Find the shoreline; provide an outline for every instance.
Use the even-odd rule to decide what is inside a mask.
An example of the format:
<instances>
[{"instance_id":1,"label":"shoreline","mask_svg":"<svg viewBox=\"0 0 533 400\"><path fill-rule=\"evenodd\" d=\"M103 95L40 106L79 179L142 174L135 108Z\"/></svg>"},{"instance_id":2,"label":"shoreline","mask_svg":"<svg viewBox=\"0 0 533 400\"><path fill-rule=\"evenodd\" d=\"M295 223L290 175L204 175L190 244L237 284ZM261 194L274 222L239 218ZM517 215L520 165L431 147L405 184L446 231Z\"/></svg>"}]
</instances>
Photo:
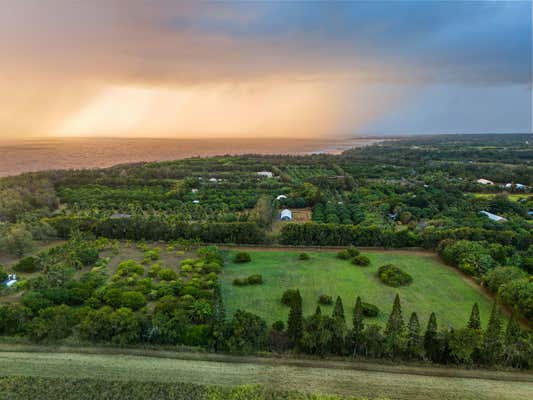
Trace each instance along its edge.
<instances>
[{"instance_id":1,"label":"shoreline","mask_svg":"<svg viewBox=\"0 0 533 400\"><path fill-rule=\"evenodd\" d=\"M142 162L157 162L178 160L193 157L208 157L230 155L258 154L267 155L275 154L294 155L327 154L337 155L351 148L367 146L394 139L390 138L362 137L326 140L322 139L292 139L288 142L281 139L262 138L244 139L177 139L155 138L50 138L26 139L11 141L0 141L0 178L18 175L24 173L59 170L106 168L122 164Z\"/></svg>"}]
</instances>

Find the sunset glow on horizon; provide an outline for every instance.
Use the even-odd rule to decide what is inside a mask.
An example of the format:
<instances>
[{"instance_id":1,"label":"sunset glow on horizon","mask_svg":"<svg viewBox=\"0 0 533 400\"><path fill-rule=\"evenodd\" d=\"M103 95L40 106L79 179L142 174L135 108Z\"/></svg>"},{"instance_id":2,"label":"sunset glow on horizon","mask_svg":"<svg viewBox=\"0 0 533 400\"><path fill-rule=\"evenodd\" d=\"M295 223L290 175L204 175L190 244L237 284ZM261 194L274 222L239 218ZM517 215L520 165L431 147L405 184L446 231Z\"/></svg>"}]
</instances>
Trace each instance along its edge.
<instances>
[{"instance_id":1,"label":"sunset glow on horizon","mask_svg":"<svg viewBox=\"0 0 533 400\"><path fill-rule=\"evenodd\" d=\"M144 137L147 131L158 137L174 137L191 138L220 136L231 137L245 137L249 135L259 135L303 137L319 136L325 130L333 126L336 120L334 117L337 101L333 95L319 85L311 83L254 83L241 85L227 84L205 85L175 88L140 86L116 86L105 89L67 118L53 131L55 135L71 137L103 136Z\"/></svg>"},{"instance_id":2,"label":"sunset glow on horizon","mask_svg":"<svg viewBox=\"0 0 533 400\"><path fill-rule=\"evenodd\" d=\"M52 8L41 0L0 1L0 47L3 57L0 79L0 135L2 139L51 136L70 137L84 136L201 138L206 137L320 137L433 133L531 132L531 1L503 2L424 2L420 1L378 2L190 2L125 0L80 2L57 0Z\"/></svg>"}]
</instances>

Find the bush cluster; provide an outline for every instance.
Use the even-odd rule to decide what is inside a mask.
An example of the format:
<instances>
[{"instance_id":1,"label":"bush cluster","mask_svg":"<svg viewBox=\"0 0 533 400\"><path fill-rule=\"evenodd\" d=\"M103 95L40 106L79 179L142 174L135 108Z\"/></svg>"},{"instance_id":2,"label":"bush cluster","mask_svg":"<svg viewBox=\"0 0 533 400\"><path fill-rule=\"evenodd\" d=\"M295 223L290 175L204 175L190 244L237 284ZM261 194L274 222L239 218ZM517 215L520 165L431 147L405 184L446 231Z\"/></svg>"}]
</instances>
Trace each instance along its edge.
<instances>
[{"instance_id":1,"label":"bush cluster","mask_svg":"<svg viewBox=\"0 0 533 400\"><path fill-rule=\"evenodd\" d=\"M378 270L378 276L380 280L384 283L389 286L395 287L406 286L412 283L412 277L407 273L403 271L395 265L391 264L381 266Z\"/></svg>"},{"instance_id":2,"label":"bush cluster","mask_svg":"<svg viewBox=\"0 0 533 400\"><path fill-rule=\"evenodd\" d=\"M234 260L235 263L244 263L249 262L251 261L251 257L249 253L244 252L240 252L236 254Z\"/></svg>"},{"instance_id":3,"label":"bush cluster","mask_svg":"<svg viewBox=\"0 0 533 400\"><path fill-rule=\"evenodd\" d=\"M233 285L238 286L255 285L259 285L263 283L263 280L262 275L258 274L254 274L246 278L238 278L234 279L233 284Z\"/></svg>"},{"instance_id":4,"label":"bush cluster","mask_svg":"<svg viewBox=\"0 0 533 400\"><path fill-rule=\"evenodd\" d=\"M342 250L337 253L337 258L347 260L360 255L360 251L356 248L353 246L351 246L346 249Z\"/></svg>"},{"instance_id":5,"label":"bush cluster","mask_svg":"<svg viewBox=\"0 0 533 400\"><path fill-rule=\"evenodd\" d=\"M355 256L351 259L351 263L355 265L362 266L367 266L370 264L370 260L367 256L361 255L357 255L359 256Z\"/></svg>"}]
</instances>

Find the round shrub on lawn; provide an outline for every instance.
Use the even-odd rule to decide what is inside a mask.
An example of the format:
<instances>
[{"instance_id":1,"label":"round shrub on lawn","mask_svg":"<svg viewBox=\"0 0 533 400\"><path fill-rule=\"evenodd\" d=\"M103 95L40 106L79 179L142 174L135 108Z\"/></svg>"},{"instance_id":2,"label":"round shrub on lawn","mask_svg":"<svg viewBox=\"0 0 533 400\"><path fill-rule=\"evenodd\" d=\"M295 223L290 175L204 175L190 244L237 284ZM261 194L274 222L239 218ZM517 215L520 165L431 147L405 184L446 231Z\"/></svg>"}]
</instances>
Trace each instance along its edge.
<instances>
[{"instance_id":1,"label":"round shrub on lawn","mask_svg":"<svg viewBox=\"0 0 533 400\"><path fill-rule=\"evenodd\" d=\"M376 317L379 313L379 308L375 305L370 303L362 302L362 311L364 316L367 317Z\"/></svg>"},{"instance_id":2,"label":"round shrub on lawn","mask_svg":"<svg viewBox=\"0 0 533 400\"><path fill-rule=\"evenodd\" d=\"M283 294L281 299L281 303L285 305L290 306L294 297L296 296L297 291L294 289L287 289Z\"/></svg>"},{"instance_id":3,"label":"round shrub on lawn","mask_svg":"<svg viewBox=\"0 0 533 400\"><path fill-rule=\"evenodd\" d=\"M333 299L331 296L323 294L324 295L320 295L318 299L318 303L325 305L329 305L333 304Z\"/></svg>"},{"instance_id":4,"label":"round shrub on lawn","mask_svg":"<svg viewBox=\"0 0 533 400\"><path fill-rule=\"evenodd\" d=\"M310 258L309 254L305 253L300 253L299 255L299 259L302 260L309 260Z\"/></svg>"},{"instance_id":5,"label":"round shrub on lawn","mask_svg":"<svg viewBox=\"0 0 533 400\"><path fill-rule=\"evenodd\" d=\"M355 265L362 266L367 266L370 264L370 260L367 256L361 255L357 255L359 256L355 256L351 259L351 263Z\"/></svg>"},{"instance_id":6,"label":"round shrub on lawn","mask_svg":"<svg viewBox=\"0 0 533 400\"><path fill-rule=\"evenodd\" d=\"M243 252L239 252L241 253L237 253L234 259L234 262L237 263L244 263L249 262L251 261L251 257L249 253Z\"/></svg>"},{"instance_id":7,"label":"round shrub on lawn","mask_svg":"<svg viewBox=\"0 0 533 400\"><path fill-rule=\"evenodd\" d=\"M256 275L252 275L247 278L247 283L251 285L255 285L262 284L263 282L263 280L262 275L258 274L254 274Z\"/></svg>"},{"instance_id":8,"label":"round shrub on lawn","mask_svg":"<svg viewBox=\"0 0 533 400\"><path fill-rule=\"evenodd\" d=\"M247 279L243 278L237 278L233 280L233 285L238 286L244 286L248 284Z\"/></svg>"},{"instance_id":9,"label":"round shrub on lawn","mask_svg":"<svg viewBox=\"0 0 533 400\"><path fill-rule=\"evenodd\" d=\"M412 281L412 277L407 273L403 271L395 265L391 264L381 266L378 270L378 276L381 281L387 285L394 287L405 286L409 285Z\"/></svg>"},{"instance_id":10,"label":"round shrub on lawn","mask_svg":"<svg viewBox=\"0 0 533 400\"><path fill-rule=\"evenodd\" d=\"M349 253L350 257L355 257L360 255L360 251L355 247L353 246L351 246L347 248L347 252Z\"/></svg>"},{"instance_id":11,"label":"round shrub on lawn","mask_svg":"<svg viewBox=\"0 0 533 400\"><path fill-rule=\"evenodd\" d=\"M345 260L347 260L351 258L350 253L349 254L348 250L342 250L337 253L337 258Z\"/></svg>"}]
</instances>

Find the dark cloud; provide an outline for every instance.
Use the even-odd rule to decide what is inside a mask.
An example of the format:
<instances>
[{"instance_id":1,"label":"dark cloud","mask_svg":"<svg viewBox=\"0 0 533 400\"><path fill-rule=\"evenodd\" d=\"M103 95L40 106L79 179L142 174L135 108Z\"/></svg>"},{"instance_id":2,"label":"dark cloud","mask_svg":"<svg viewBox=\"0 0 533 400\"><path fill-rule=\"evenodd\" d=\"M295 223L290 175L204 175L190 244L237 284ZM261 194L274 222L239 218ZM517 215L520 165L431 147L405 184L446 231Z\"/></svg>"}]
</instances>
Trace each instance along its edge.
<instances>
[{"instance_id":1,"label":"dark cloud","mask_svg":"<svg viewBox=\"0 0 533 400\"><path fill-rule=\"evenodd\" d=\"M518 126L531 131L531 96L532 44L531 1L403 1L353 1L349 2L257 1L94 0L0 0L0 50L2 57L0 76L0 128L15 126L22 131L36 130L47 121L59 121L85 104L105 87L124 84L167 87L224 84L236 93L248 89L247 82L273 82L277 85L316 81L322 92L339 101L339 123L331 125L333 129L342 126L342 133L360 131L360 120L373 129L401 126L416 129L417 123L425 129L435 121L434 132L445 125L454 129L462 124L470 130L485 130L491 123L500 130ZM447 104L461 104L461 109L449 106L456 118L453 124L445 124L442 115ZM498 116L498 120L483 118L483 112ZM471 99L460 102L446 101L454 98ZM421 113L415 118L414 109Z\"/></svg>"}]
</instances>

